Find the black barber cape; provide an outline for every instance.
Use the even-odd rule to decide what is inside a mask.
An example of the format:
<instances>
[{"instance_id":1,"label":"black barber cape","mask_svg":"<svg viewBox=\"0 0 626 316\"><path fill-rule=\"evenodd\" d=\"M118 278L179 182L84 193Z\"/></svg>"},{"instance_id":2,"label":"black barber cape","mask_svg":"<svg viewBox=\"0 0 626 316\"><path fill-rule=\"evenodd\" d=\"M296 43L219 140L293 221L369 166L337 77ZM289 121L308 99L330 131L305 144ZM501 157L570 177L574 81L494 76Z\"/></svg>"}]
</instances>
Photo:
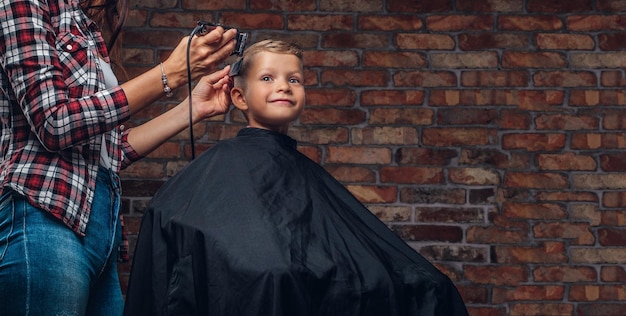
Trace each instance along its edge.
<instances>
[{"instance_id":1,"label":"black barber cape","mask_svg":"<svg viewBox=\"0 0 626 316\"><path fill-rule=\"evenodd\" d=\"M134 256L126 303L125 315L253 315L257 316L356 315L386 316L403 315L467 315L465 305L451 280L410 247L374 215L345 188L320 166L296 150L296 141L283 134L255 128L244 128L235 138L222 141L198 157L166 183L153 198L143 218Z\"/></svg>"}]
</instances>

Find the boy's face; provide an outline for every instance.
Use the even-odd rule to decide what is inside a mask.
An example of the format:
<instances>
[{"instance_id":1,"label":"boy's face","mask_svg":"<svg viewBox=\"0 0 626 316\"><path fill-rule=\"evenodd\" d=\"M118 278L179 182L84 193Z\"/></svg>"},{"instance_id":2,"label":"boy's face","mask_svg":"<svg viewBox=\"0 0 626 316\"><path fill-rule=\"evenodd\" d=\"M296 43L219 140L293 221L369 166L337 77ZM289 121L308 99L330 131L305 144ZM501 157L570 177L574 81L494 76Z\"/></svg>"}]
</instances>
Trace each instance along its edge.
<instances>
[{"instance_id":1,"label":"boy's face","mask_svg":"<svg viewBox=\"0 0 626 316\"><path fill-rule=\"evenodd\" d=\"M266 52L261 52L254 55L251 65L247 73L243 87L236 87L230 92L234 105L246 113L250 126L284 132L288 125L299 117L305 105L305 90L303 84L303 71L300 59L294 55Z\"/></svg>"}]
</instances>

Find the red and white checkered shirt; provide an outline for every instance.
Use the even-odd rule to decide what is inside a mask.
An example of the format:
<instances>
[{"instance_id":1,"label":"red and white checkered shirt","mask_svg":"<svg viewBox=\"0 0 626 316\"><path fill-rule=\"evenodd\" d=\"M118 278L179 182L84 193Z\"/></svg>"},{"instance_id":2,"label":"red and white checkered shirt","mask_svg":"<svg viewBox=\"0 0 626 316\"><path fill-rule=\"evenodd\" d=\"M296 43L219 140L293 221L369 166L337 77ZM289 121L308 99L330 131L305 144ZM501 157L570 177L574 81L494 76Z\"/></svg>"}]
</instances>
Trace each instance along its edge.
<instances>
[{"instance_id":1,"label":"red and white checkered shirt","mask_svg":"<svg viewBox=\"0 0 626 316\"><path fill-rule=\"evenodd\" d=\"M77 0L40 1L32 0L0 0L0 7L0 170L0 191L10 188L23 195L33 204L51 213L79 235L85 235L94 193L103 132L114 172L118 172L140 157L127 142L128 131L120 125L130 117L127 98L119 86L106 91L104 78L97 61L100 55L107 63L109 59L104 41L98 27L82 11Z\"/></svg>"}]
</instances>

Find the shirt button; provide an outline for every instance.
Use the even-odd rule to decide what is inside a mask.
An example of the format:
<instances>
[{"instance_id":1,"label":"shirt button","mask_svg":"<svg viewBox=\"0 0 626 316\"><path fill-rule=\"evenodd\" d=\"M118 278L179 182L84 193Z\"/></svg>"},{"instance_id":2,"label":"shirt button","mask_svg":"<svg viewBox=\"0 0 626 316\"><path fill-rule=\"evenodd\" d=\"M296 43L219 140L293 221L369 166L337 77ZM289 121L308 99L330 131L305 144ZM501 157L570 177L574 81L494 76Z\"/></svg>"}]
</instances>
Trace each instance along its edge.
<instances>
[{"instance_id":1,"label":"shirt button","mask_svg":"<svg viewBox=\"0 0 626 316\"><path fill-rule=\"evenodd\" d=\"M72 50L73 46L70 44L69 43L66 47L67 50Z\"/></svg>"}]
</instances>

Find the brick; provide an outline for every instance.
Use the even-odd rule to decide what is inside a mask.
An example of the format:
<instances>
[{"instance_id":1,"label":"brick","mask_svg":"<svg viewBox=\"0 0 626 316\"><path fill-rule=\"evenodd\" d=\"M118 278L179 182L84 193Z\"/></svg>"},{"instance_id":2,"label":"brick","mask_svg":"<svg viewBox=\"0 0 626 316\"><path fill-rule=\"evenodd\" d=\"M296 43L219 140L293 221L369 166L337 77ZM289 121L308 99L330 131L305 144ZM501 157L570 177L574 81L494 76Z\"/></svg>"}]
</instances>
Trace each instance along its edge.
<instances>
[{"instance_id":1,"label":"brick","mask_svg":"<svg viewBox=\"0 0 626 316\"><path fill-rule=\"evenodd\" d=\"M300 142L316 144L344 144L348 142L349 138L348 129L344 127L322 128L318 127L314 128L301 128L291 127L289 130L289 135Z\"/></svg>"},{"instance_id":2,"label":"brick","mask_svg":"<svg viewBox=\"0 0 626 316\"><path fill-rule=\"evenodd\" d=\"M626 286L622 285L572 285L570 290L569 297L570 301L622 301L626 296Z\"/></svg>"},{"instance_id":3,"label":"brick","mask_svg":"<svg viewBox=\"0 0 626 316\"><path fill-rule=\"evenodd\" d=\"M356 147L352 146L348 147L343 147L329 146L327 156L325 160L326 163L338 163L361 164L387 164L391 162L391 150L387 148L369 147Z\"/></svg>"},{"instance_id":4,"label":"brick","mask_svg":"<svg viewBox=\"0 0 626 316\"><path fill-rule=\"evenodd\" d=\"M608 70L606 71L602 71L601 76L600 82L602 86L611 87L622 87L626 86L626 77L625 73L621 71Z\"/></svg>"},{"instance_id":5,"label":"brick","mask_svg":"<svg viewBox=\"0 0 626 316\"><path fill-rule=\"evenodd\" d=\"M341 164L333 165L325 164L324 167L334 178L343 183L353 183L357 182L364 183L372 183L376 181L376 175L374 171L370 169L365 167L355 166L348 166Z\"/></svg>"},{"instance_id":6,"label":"brick","mask_svg":"<svg viewBox=\"0 0 626 316\"><path fill-rule=\"evenodd\" d=\"M483 52L459 53L430 53L431 63L432 68L496 68L498 64L498 57L496 52L488 51Z\"/></svg>"},{"instance_id":7,"label":"brick","mask_svg":"<svg viewBox=\"0 0 626 316\"><path fill-rule=\"evenodd\" d=\"M471 305L467 304L466 308L469 314L470 315L493 316L504 316L508 315L506 307L502 306L485 307L480 305L476 306Z\"/></svg>"},{"instance_id":8,"label":"brick","mask_svg":"<svg viewBox=\"0 0 626 316\"><path fill-rule=\"evenodd\" d=\"M492 130L484 128L425 128L422 133L422 140L425 145L434 146L461 146L482 145L486 145L492 143Z\"/></svg>"},{"instance_id":9,"label":"brick","mask_svg":"<svg viewBox=\"0 0 626 316\"><path fill-rule=\"evenodd\" d=\"M466 31L491 30L493 23L493 17L488 15L435 15L426 17L426 28L431 31L443 32L444 31Z\"/></svg>"},{"instance_id":10,"label":"brick","mask_svg":"<svg viewBox=\"0 0 626 316\"><path fill-rule=\"evenodd\" d=\"M568 1L566 5L558 0L528 0L526 6L527 10L530 12L553 13L587 12L593 9L592 2L588 0L572 0Z\"/></svg>"},{"instance_id":11,"label":"brick","mask_svg":"<svg viewBox=\"0 0 626 316\"><path fill-rule=\"evenodd\" d=\"M162 186L164 182L163 180L128 180L126 179L121 181L121 186L123 191L125 195L129 196L138 197L152 197L158 190Z\"/></svg>"},{"instance_id":12,"label":"brick","mask_svg":"<svg viewBox=\"0 0 626 316\"><path fill-rule=\"evenodd\" d=\"M354 105L357 99L357 95L355 89L343 89L339 88L335 89L329 88L320 89L312 88L306 88L306 107L327 106L341 106L350 107Z\"/></svg>"},{"instance_id":13,"label":"brick","mask_svg":"<svg viewBox=\"0 0 626 316\"><path fill-rule=\"evenodd\" d=\"M544 242L539 244L536 246L495 246L492 255L495 263L508 264L541 263L564 263L568 261L568 257L565 251L565 245L561 242Z\"/></svg>"},{"instance_id":14,"label":"brick","mask_svg":"<svg viewBox=\"0 0 626 316\"><path fill-rule=\"evenodd\" d=\"M517 96L518 106L520 110L541 111L558 109L562 105L564 101L565 95L563 91L549 90L524 90L518 92Z\"/></svg>"},{"instance_id":15,"label":"brick","mask_svg":"<svg viewBox=\"0 0 626 316\"><path fill-rule=\"evenodd\" d=\"M506 187L515 188L540 189L564 189L569 187L569 180L562 174L545 172L541 173L521 172L507 172L504 176L504 184Z\"/></svg>"},{"instance_id":16,"label":"brick","mask_svg":"<svg viewBox=\"0 0 626 316\"><path fill-rule=\"evenodd\" d=\"M299 151L310 159L314 161L318 164L322 162L322 158L321 160L322 155L321 151L318 147L310 146L304 146L300 145L299 147L298 145L298 151Z\"/></svg>"},{"instance_id":17,"label":"brick","mask_svg":"<svg viewBox=\"0 0 626 316\"><path fill-rule=\"evenodd\" d=\"M497 168L503 168L520 169L527 168L530 164L530 158L526 155L513 153L509 155L508 153L493 149L472 148L470 149L462 149L459 161L459 165L482 165L493 166Z\"/></svg>"},{"instance_id":18,"label":"brick","mask_svg":"<svg viewBox=\"0 0 626 316\"><path fill-rule=\"evenodd\" d=\"M418 144L419 141L417 132L415 128L407 127L367 127L369 128L357 129L352 129L352 135L351 140L353 144L358 145L381 144L388 144L403 145Z\"/></svg>"},{"instance_id":19,"label":"brick","mask_svg":"<svg viewBox=\"0 0 626 316\"><path fill-rule=\"evenodd\" d=\"M360 106L387 106L410 105L420 105L424 103L424 91L418 90L367 90L361 92L360 101ZM417 111L423 111L426 109L413 109ZM431 112L429 116L433 116Z\"/></svg>"},{"instance_id":20,"label":"brick","mask_svg":"<svg viewBox=\"0 0 626 316\"><path fill-rule=\"evenodd\" d=\"M390 166L381 168L379 173L381 182L386 183L411 184L444 184L444 176L442 168L418 167L398 167Z\"/></svg>"},{"instance_id":21,"label":"brick","mask_svg":"<svg viewBox=\"0 0 626 316\"><path fill-rule=\"evenodd\" d=\"M508 129L513 130L529 130L531 127L531 118L530 114L526 111L508 110L505 109L500 111L500 115L497 120L497 124L500 130L504 130Z\"/></svg>"},{"instance_id":22,"label":"brick","mask_svg":"<svg viewBox=\"0 0 626 316\"><path fill-rule=\"evenodd\" d=\"M561 19L554 15L535 15L537 16L529 15L528 16L522 15L500 15L497 21L498 29L509 31L553 31L561 29L564 25Z\"/></svg>"},{"instance_id":23,"label":"brick","mask_svg":"<svg viewBox=\"0 0 626 316\"><path fill-rule=\"evenodd\" d=\"M127 168L120 172L120 177L127 178L161 178L165 177L164 163L158 162L153 162L148 159L144 159L136 162L131 165Z\"/></svg>"},{"instance_id":24,"label":"brick","mask_svg":"<svg viewBox=\"0 0 626 316\"><path fill-rule=\"evenodd\" d=\"M577 303L576 313L579 315L592 315L615 316L621 316L626 315L626 305L622 302L615 303L601 302L602 303L589 304Z\"/></svg>"},{"instance_id":25,"label":"brick","mask_svg":"<svg viewBox=\"0 0 626 316\"><path fill-rule=\"evenodd\" d=\"M331 70L323 70L321 76L321 83L325 85L348 86L352 86L356 87L360 86L383 87L388 85L390 77L388 71L372 70L359 70L333 69Z\"/></svg>"},{"instance_id":26,"label":"brick","mask_svg":"<svg viewBox=\"0 0 626 316\"><path fill-rule=\"evenodd\" d=\"M362 58L362 64L364 67L381 68L421 68L427 65L426 57L420 53L414 52L390 52L368 51L364 51Z\"/></svg>"},{"instance_id":27,"label":"brick","mask_svg":"<svg viewBox=\"0 0 626 316\"><path fill-rule=\"evenodd\" d=\"M268 29L269 30L280 30L285 28L284 18L281 14L263 13L226 12L221 14L221 23L244 30Z\"/></svg>"},{"instance_id":28,"label":"brick","mask_svg":"<svg viewBox=\"0 0 626 316\"><path fill-rule=\"evenodd\" d=\"M552 68L564 68L568 67L568 62L566 57L564 54L556 52L528 52L506 51L502 53L502 68L535 68L539 69Z\"/></svg>"},{"instance_id":29,"label":"brick","mask_svg":"<svg viewBox=\"0 0 626 316\"><path fill-rule=\"evenodd\" d=\"M619 130L626 129L626 112L618 110L616 111L606 111L605 113L601 114L603 125L602 125L604 129L613 130Z\"/></svg>"},{"instance_id":30,"label":"brick","mask_svg":"<svg viewBox=\"0 0 626 316\"><path fill-rule=\"evenodd\" d=\"M574 315L574 305L565 303L521 303L517 304L510 304L509 316L516 316L539 315Z\"/></svg>"},{"instance_id":31,"label":"brick","mask_svg":"<svg viewBox=\"0 0 626 316\"><path fill-rule=\"evenodd\" d=\"M622 15L600 15L588 14L586 15L573 15L565 17L566 25L566 29L577 32L590 31L626 30L626 22L625 24L626 17Z\"/></svg>"},{"instance_id":32,"label":"brick","mask_svg":"<svg viewBox=\"0 0 626 316\"><path fill-rule=\"evenodd\" d=\"M346 185L346 187L357 199L363 203L391 203L396 200L397 190L395 187L376 186L358 185Z\"/></svg>"},{"instance_id":33,"label":"brick","mask_svg":"<svg viewBox=\"0 0 626 316\"><path fill-rule=\"evenodd\" d=\"M620 51L626 49L626 43L625 45L626 37L626 33L618 33L616 34L600 34L598 37L599 46L601 50L608 51Z\"/></svg>"},{"instance_id":34,"label":"brick","mask_svg":"<svg viewBox=\"0 0 626 316\"><path fill-rule=\"evenodd\" d=\"M362 30L377 31L408 30L413 31L422 29L423 25L423 21L420 17L411 15L394 15L386 14L384 15L360 15L357 22L358 24L358 29Z\"/></svg>"},{"instance_id":35,"label":"brick","mask_svg":"<svg viewBox=\"0 0 626 316\"><path fill-rule=\"evenodd\" d=\"M385 222L396 222L394 223L403 222L410 222L411 218L412 211L410 207L400 206L373 205L372 205L368 207L370 211L382 221Z\"/></svg>"},{"instance_id":36,"label":"brick","mask_svg":"<svg viewBox=\"0 0 626 316\"><path fill-rule=\"evenodd\" d=\"M626 230L622 229L602 228L597 231L599 243L603 246L612 247L622 247L626 246Z\"/></svg>"},{"instance_id":37,"label":"brick","mask_svg":"<svg viewBox=\"0 0 626 316\"><path fill-rule=\"evenodd\" d=\"M489 32L487 33L466 33L458 35L458 44L460 49L466 51L494 49L523 49L529 46L529 37L525 34L506 33L498 32Z\"/></svg>"},{"instance_id":38,"label":"brick","mask_svg":"<svg viewBox=\"0 0 626 316\"><path fill-rule=\"evenodd\" d=\"M602 199L602 206L609 208L624 207L626 207L626 192L622 191L610 191L608 192L604 192Z\"/></svg>"},{"instance_id":39,"label":"brick","mask_svg":"<svg viewBox=\"0 0 626 316\"><path fill-rule=\"evenodd\" d=\"M471 312L469 305L476 304L486 304L488 301L489 292L486 286L464 285L458 284L457 288L462 297L463 300L467 306L470 315L492 315L485 312L480 314ZM499 315L505 316L504 313Z\"/></svg>"},{"instance_id":40,"label":"brick","mask_svg":"<svg viewBox=\"0 0 626 316\"><path fill-rule=\"evenodd\" d=\"M594 157L585 155L578 155L572 152L568 152L561 154L539 154L537 157L537 162L540 170L545 170L596 170L597 164Z\"/></svg>"},{"instance_id":41,"label":"brick","mask_svg":"<svg viewBox=\"0 0 626 316\"><path fill-rule=\"evenodd\" d=\"M555 151L563 149L565 146L566 138L566 134L558 134L552 133L548 134L532 133L527 133L523 134L506 134L502 136L502 148L507 149L521 149L529 151Z\"/></svg>"},{"instance_id":42,"label":"brick","mask_svg":"<svg viewBox=\"0 0 626 316\"><path fill-rule=\"evenodd\" d=\"M597 79L595 73L588 71L537 71L533 76L534 86L537 87L595 87L597 84Z\"/></svg>"},{"instance_id":43,"label":"brick","mask_svg":"<svg viewBox=\"0 0 626 316\"><path fill-rule=\"evenodd\" d=\"M604 154L600 155L600 164L603 171L610 172L622 172L626 171L626 153L618 152L620 153L612 153Z\"/></svg>"},{"instance_id":44,"label":"brick","mask_svg":"<svg viewBox=\"0 0 626 316\"><path fill-rule=\"evenodd\" d=\"M340 31L353 30L354 21L354 17L347 15L327 15L305 14L293 14L287 16L287 29L294 31L318 31L322 32L329 31Z\"/></svg>"},{"instance_id":45,"label":"brick","mask_svg":"<svg viewBox=\"0 0 626 316\"><path fill-rule=\"evenodd\" d=\"M435 203L454 204L465 204L466 198L465 190L461 189L446 189L429 186L430 187L422 187L414 188L406 187L400 188L400 201L406 203L426 203L431 204Z\"/></svg>"},{"instance_id":46,"label":"brick","mask_svg":"<svg viewBox=\"0 0 626 316\"><path fill-rule=\"evenodd\" d=\"M614 12L626 11L626 1L622 0L598 0L596 4L597 9L603 11L616 11Z\"/></svg>"},{"instance_id":47,"label":"brick","mask_svg":"<svg viewBox=\"0 0 626 316\"><path fill-rule=\"evenodd\" d=\"M369 124L404 125L428 125L433 123L433 112L431 109L415 108L386 108L384 109L374 109L370 111Z\"/></svg>"},{"instance_id":48,"label":"brick","mask_svg":"<svg viewBox=\"0 0 626 316\"><path fill-rule=\"evenodd\" d=\"M555 114L551 115L547 114L541 114L535 119L535 123L537 130L594 130L599 128L599 122L597 118L592 116L564 114Z\"/></svg>"},{"instance_id":49,"label":"brick","mask_svg":"<svg viewBox=\"0 0 626 316\"><path fill-rule=\"evenodd\" d=\"M621 174L599 174L588 173L584 174L574 174L571 176L573 188L578 189L623 189L626 185L626 178Z\"/></svg>"},{"instance_id":50,"label":"brick","mask_svg":"<svg viewBox=\"0 0 626 316\"><path fill-rule=\"evenodd\" d=\"M245 9L246 0L220 1L202 1L186 0L182 0L182 8L188 10L199 10L214 11L228 9ZM179 1L169 0L164 1L172 1L174 5ZM140 6L140 4L133 2L133 6ZM150 1L148 0L140 0L143 1ZM164 0L158 0L159 2Z\"/></svg>"},{"instance_id":51,"label":"brick","mask_svg":"<svg viewBox=\"0 0 626 316\"><path fill-rule=\"evenodd\" d=\"M415 212L415 221L419 223L477 223L484 222L485 218L483 209L477 208L460 208L456 207L452 208L446 207L416 207Z\"/></svg>"},{"instance_id":52,"label":"brick","mask_svg":"<svg viewBox=\"0 0 626 316\"><path fill-rule=\"evenodd\" d=\"M597 90L572 90L569 101L569 105L580 106L596 106L600 104L601 100L601 91Z\"/></svg>"},{"instance_id":53,"label":"brick","mask_svg":"<svg viewBox=\"0 0 626 316\"><path fill-rule=\"evenodd\" d=\"M500 177L497 171L493 169L479 168L452 168L448 170L450 182L452 183L468 185L498 185L500 182Z\"/></svg>"},{"instance_id":54,"label":"brick","mask_svg":"<svg viewBox=\"0 0 626 316\"><path fill-rule=\"evenodd\" d=\"M530 79L530 74L526 71L463 71L461 74L461 82L462 86L471 87L525 87L529 85Z\"/></svg>"},{"instance_id":55,"label":"brick","mask_svg":"<svg viewBox=\"0 0 626 316\"><path fill-rule=\"evenodd\" d=\"M496 193L495 189L489 188L482 189L469 189L469 203L474 205L481 204L492 204L496 202Z\"/></svg>"},{"instance_id":56,"label":"brick","mask_svg":"<svg viewBox=\"0 0 626 316\"><path fill-rule=\"evenodd\" d=\"M456 9L460 11L481 12L520 12L524 9L523 0L511 0L507 1L495 0L476 1L472 0L456 0Z\"/></svg>"},{"instance_id":57,"label":"brick","mask_svg":"<svg viewBox=\"0 0 626 316\"><path fill-rule=\"evenodd\" d=\"M614 226L626 226L626 211L618 210L613 211L609 210L604 210L602 211L604 212L600 213L601 217L600 224Z\"/></svg>"},{"instance_id":58,"label":"brick","mask_svg":"<svg viewBox=\"0 0 626 316\"><path fill-rule=\"evenodd\" d=\"M562 300L564 296L565 288L564 286L552 285L522 285L514 287L493 287L492 302L494 304L501 304L506 302L521 301L549 301Z\"/></svg>"},{"instance_id":59,"label":"brick","mask_svg":"<svg viewBox=\"0 0 626 316\"><path fill-rule=\"evenodd\" d=\"M448 165L452 159L458 156L457 152L455 150L447 149L421 148L409 147L401 147L396 152L395 157L395 161L400 165Z\"/></svg>"},{"instance_id":60,"label":"brick","mask_svg":"<svg viewBox=\"0 0 626 316\"><path fill-rule=\"evenodd\" d=\"M434 89L430 91L429 105L434 106L445 106L468 105L518 105L518 91L506 90L495 90L491 89L475 90L448 90Z\"/></svg>"},{"instance_id":61,"label":"brick","mask_svg":"<svg viewBox=\"0 0 626 316\"><path fill-rule=\"evenodd\" d=\"M390 12L413 13L424 13L443 12L452 10L452 5L450 1L424 1L426 2L418 1L392 0L387 0L387 8Z\"/></svg>"},{"instance_id":62,"label":"brick","mask_svg":"<svg viewBox=\"0 0 626 316\"><path fill-rule=\"evenodd\" d=\"M445 71L398 71L393 74L393 85L396 87L457 87L457 76L453 72Z\"/></svg>"},{"instance_id":63,"label":"brick","mask_svg":"<svg viewBox=\"0 0 626 316\"><path fill-rule=\"evenodd\" d=\"M516 265L466 265L464 269L467 280L475 284L503 285L512 286L518 285L529 280L529 272L527 267Z\"/></svg>"},{"instance_id":64,"label":"brick","mask_svg":"<svg viewBox=\"0 0 626 316\"><path fill-rule=\"evenodd\" d=\"M600 279L605 282L618 282L622 283L626 282L626 271L625 267L620 265L621 266L604 266L601 268Z\"/></svg>"},{"instance_id":65,"label":"brick","mask_svg":"<svg viewBox=\"0 0 626 316\"><path fill-rule=\"evenodd\" d=\"M379 12L384 9L382 1L355 0L321 0L319 5L321 11L342 12ZM306 9L294 6L293 10L300 10L305 11ZM315 6L313 4L313 8L309 10L314 10Z\"/></svg>"},{"instance_id":66,"label":"brick","mask_svg":"<svg viewBox=\"0 0 626 316\"><path fill-rule=\"evenodd\" d=\"M457 246L452 246L428 245L419 249L420 254L431 260L453 262L472 262L476 263L485 262L488 260L488 250L483 247Z\"/></svg>"},{"instance_id":67,"label":"brick","mask_svg":"<svg viewBox=\"0 0 626 316\"><path fill-rule=\"evenodd\" d=\"M393 232L400 236L403 240L412 241L432 241L455 242L459 242L462 238L463 234L461 228L456 226L432 225L392 225L391 228Z\"/></svg>"},{"instance_id":68,"label":"brick","mask_svg":"<svg viewBox=\"0 0 626 316\"><path fill-rule=\"evenodd\" d=\"M570 261L575 264L577 263L586 264L624 264L626 261L626 249L623 247L602 248L582 247L572 248L569 249Z\"/></svg>"},{"instance_id":69,"label":"brick","mask_svg":"<svg viewBox=\"0 0 626 316\"><path fill-rule=\"evenodd\" d=\"M528 238L528 231L521 229L507 229L499 227L494 227L472 226L467 229L467 236L466 238L468 243L477 244L518 244L526 242Z\"/></svg>"},{"instance_id":70,"label":"brick","mask_svg":"<svg viewBox=\"0 0 626 316\"><path fill-rule=\"evenodd\" d=\"M322 34L322 47L329 48L359 48L357 47L372 49L379 49L389 47L389 40L387 36L377 34L363 33L349 33L344 33Z\"/></svg>"},{"instance_id":71,"label":"brick","mask_svg":"<svg viewBox=\"0 0 626 316\"><path fill-rule=\"evenodd\" d=\"M554 203L534 203L504 202L502 209L502 214L508 218L523 219L559 220L566 219L568 216L566 209L562 205Z\"/></svg>"},{"instance_id":72,"label":"brick","mask_svg":"<svg viewBox=\"0 0 626 316\"><path fill-rule=\"evenodd\" d=\"M321 66L327 67L332 66L340 67L343 66L356 66L358 63L358 57L355 52L337 51L304 51L303 54L303 63L310 67Z\"/></svg>"},{"instance_id":73,"label":"brick","mask_svg":"<svg viewBox=\"0 0 626 316\"><path fill-rule=\"evenodd\" d=\"M576 204L574 205L570 205L570 212L572 220L581 221L585 221L589 222L593 226L598 226L602 223L603 219L605 213L599 213L597 204Z\"/></svg>"},{"instance_id":74,"label":"brick","mask_svg":"<svg viewBox=\"0 0 626 316\"><path fill-rule=\"evenodd\" d=\"M571 67L578 68L594 68L598 69L607 68L624 68L626 65L626 56L622 53L613 53L572 53L570 56L571 63Z\"/></svg>"},{"instance_id":75,"label":"brick","mask_svg":"<svg viewBox=\"0 0 626 316\"><path fill-rule=\"evenodd\" d=\"M484 125L491 124L497 119L497 113L495 109L442 109L438 110L437 121L438 125Z\"/></svg>"},{"instance_id":76,"label":"brick","mask_svg":"<svg viewBox=\"0 0 626 316\"><path fill-rule=\"evenodd\" d=\"M435 50L453 50L456 46L455 40L451 35L437 34L426 34L404 33L400 33L395 36L395 41L399 49Z\"/></svg>"},{"instance_id":77,"label":"brick","mask_svg":"<svg viewBox=\"0 0 626 316\"><path fill-rule=\"evenodd\" d=\"M594 267L586 266L570 266L563 265L559 266L540 266L533 269L533 279L537 282L564 283L595 282L597 279L597 273Z\"/></svg>"},{"instance_id":78,"label":"brick","mask_svg":"<svg viewBox=\"0 0 626 316\"><path fill-rule=\"evenodd\" d=\"M586 223L541 222L534 225L533 230L534 237L543 239L543 238L560 240L564 239L571 240L571 245L593 245L596 240L590 229L590 225Z\"/></svg>"},{"instance_id":79,"label":"brick","mask_svg":"<svg viewBox=\"0 0 626 316\"><path fill-rule=\"evenodd\" d=\"M308 124L331 124L354 125L365 122L366 120L366 113L356 109L345 109L323 108L308 108L303 111L300 117L301 123Z\"/></svg>"},{"instance_id":80,"label":"brick","mask_svg":"<svg viewBox=\"0 0 626 316\"><path fill-rule=\"evenodd\" d=\"M549 191L547 192L539 192L535 195L538 201L561 201L584 202L598 202L598 197L595 193L591 192L573 191L563 191L561 192Z\"/></svg>"},{"instance_id":81,"label":"brick","mask_svg":"<svg viewBox=\"0 0 626 316\"><path fill-rule=\"evenodd\" d=\"M557 50L593 50L595 47L595 42L592 36L580 34L567 34L545 33L540 33L535 36L536 45L538 49Z\"/></svg>"}]
</instances>

